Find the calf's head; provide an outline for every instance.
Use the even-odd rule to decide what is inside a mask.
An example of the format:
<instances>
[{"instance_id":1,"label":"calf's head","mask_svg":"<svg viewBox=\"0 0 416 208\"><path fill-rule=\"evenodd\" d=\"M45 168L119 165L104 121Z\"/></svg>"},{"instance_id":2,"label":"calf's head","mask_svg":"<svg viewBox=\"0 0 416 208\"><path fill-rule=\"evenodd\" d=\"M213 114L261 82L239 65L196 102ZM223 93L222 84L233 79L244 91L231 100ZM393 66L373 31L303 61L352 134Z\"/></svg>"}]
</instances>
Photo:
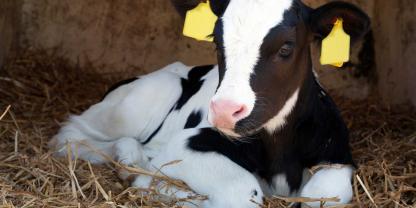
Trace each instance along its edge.
<instances>
[{"instance_id":1,"label":"calf's head","mask_svg":"<svg viewBox=\"0 0 416 208\"><path fill-rule=\"evenodd\" d=\"M321 40L329 34L337 18L343 18L345 31L351 35L353 42L365 34L369 27L369 17L355 6L342 2L335 2L329 3L315 10L308 7L299 0L210 0L211 6L218 18L213 35L217 48L220 82L216 93L211 100L208 118L212 125L225 134L233 137L248 136L263 128L272 133L284 125L288 116L297 102L300 88L311 73L312 68L309 44L316 39ZM195 6L200 1L194 0L189 5L176 7L189 9Z\"/></svg>"}]
</instances>

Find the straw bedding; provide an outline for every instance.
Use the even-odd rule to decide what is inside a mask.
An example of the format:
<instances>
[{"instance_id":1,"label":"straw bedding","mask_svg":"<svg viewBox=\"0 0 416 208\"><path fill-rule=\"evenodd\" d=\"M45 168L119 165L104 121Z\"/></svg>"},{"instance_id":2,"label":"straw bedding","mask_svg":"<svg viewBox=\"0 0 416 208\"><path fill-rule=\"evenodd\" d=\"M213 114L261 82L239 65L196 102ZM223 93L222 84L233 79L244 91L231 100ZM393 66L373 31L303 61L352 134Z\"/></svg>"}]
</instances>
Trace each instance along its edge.
<instances>
[{"instance_id":1,"label":"straw bedding","mask_svg":"<svg viewBox=\"0 0 416 208\"><path fill-rule=\"evenodd\" d=\"M26 50L18 57L10 60L0 71L0 207L174 207L175 200L159 195L154 189L144 190L128 188L128 184L117 178L117 163L101 166L93 166L84 161L65 158L53 158L46 145L50 138L58 129L60 123L71 113L79 113L99 100L111 83L130 75L127 74L99 74L95 69L72 66L64 59L42 50ZM416 207L416 112L409 107L391 108L380 107L377 95L363 101L351 101L339 98L335 98L351 131L351 143L355 158L360 167L354 178L354 200L349 207ZM267 200L265 207L287 207L291 201L301 201L307 199L291 199L275 197ZM178 182L167 179L168 183Z\"/></svg>"}]
</instances>

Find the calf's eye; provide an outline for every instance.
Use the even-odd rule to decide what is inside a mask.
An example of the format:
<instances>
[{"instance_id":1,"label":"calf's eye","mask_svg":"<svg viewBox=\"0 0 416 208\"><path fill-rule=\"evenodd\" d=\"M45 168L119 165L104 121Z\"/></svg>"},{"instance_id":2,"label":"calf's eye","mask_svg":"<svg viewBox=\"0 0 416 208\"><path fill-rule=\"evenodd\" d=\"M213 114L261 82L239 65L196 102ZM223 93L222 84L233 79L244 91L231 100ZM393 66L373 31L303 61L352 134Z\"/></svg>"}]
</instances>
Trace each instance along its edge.
<instances>
[{"instance_id":1,"label":"calf's eye","mask_svg":"<svg viewBox=\"0 0 416 208\"><path fill-rule=\"evenodd\" d=\"M287 58L293 53L294 45L293 43L285 43L280 49L279 48L278 55L283 58Z\"/></svg>"}]
</instances>

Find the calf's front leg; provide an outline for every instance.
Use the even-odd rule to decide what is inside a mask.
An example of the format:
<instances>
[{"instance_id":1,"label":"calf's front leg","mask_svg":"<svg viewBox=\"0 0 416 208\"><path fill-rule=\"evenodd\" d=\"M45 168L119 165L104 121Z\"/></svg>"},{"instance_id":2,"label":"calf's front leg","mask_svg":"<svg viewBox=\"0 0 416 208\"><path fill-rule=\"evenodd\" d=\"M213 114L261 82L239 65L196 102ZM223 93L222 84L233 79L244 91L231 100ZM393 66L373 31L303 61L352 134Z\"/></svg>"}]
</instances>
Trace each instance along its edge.
<instances>
[{"instance_id":1,"label":"calf's front leg","mask_svg":"<svg viewBox=\"0 0 416 208\"><path fill-rule=\"evenodd\" d=\"M151 160L150 167L154 171L158 171L172 178L184 181L192 189L199 194L207 195L209 199L202 203L202 207L209 208L253 208L258 207L262 202L263 193L255 176L223 155L213 152L200 152L192 150L188 147L189 138L200 136L201 131L197 129L188 129L175 136L167 146L159 155ZM133 186L138 186L146 188L150 185L151 180L145 176L139 176L133 184ZM168 165L171 161L181 161Z\"/></svg>"},{"instance_id":2,"label":"calf's front leg","mask_svg":"<svg viewBox=\"0 0 416 208\"><path fill-rule=\"evenodd\" d=\"M352 176L353 172L353 167L349 166L345 166L341 167L331 167L322 169L315 173L301 190L301 197L305 197L317 199L324 198L329 198L336 197L341 201L337 202L329 202L325 203L325 206L334 206L342 204L348 204L352 199L353 193L351 181ZM320 207L320 202L311 202L306 204L307 206L312 207Z\"/></svg>"}]
</instances>

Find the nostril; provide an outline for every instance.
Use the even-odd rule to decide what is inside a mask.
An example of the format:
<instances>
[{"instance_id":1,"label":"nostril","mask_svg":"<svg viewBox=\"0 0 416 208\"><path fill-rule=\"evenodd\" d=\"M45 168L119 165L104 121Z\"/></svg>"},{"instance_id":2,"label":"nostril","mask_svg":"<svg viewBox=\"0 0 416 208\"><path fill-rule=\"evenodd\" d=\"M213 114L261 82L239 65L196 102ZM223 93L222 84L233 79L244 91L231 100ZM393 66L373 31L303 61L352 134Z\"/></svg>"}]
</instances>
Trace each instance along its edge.
<instances>
[{"instance_id":1,"label":"nostril","mask_svg":"<svg viewBox=\"0 0 416 208\"><path fill-rule=\"evenodd\" d=\"M243 112L243 108L242 106L239 110L234 113L233 112L233 117L239 117L237 116Z\"/></svg>"},{"instance_id":2,"label":"nostril","mask_svg":"<svg viewBox=\"0 0 416 208\"><path fill-rule=\"evenodd\" d=\"M232 115L234 118L238 118L243 117L246 111L246 107L244 105L240 107L237 111L232 114Z\"/></svg>"},{"instance_id":3,"label":"nostril","mask_svg":"<svg viewBox=\"0 0 416 208\"><path fill-rule=\"evenodd\" d=\"M248 109L246 105L237 103L231 100L212 100L209 104L210 112L208 116L208 120L213 126L218 127L224 129L233 129L238 121L242 119L248 115L249 113Z\"/></svg>"}]
</instances>

